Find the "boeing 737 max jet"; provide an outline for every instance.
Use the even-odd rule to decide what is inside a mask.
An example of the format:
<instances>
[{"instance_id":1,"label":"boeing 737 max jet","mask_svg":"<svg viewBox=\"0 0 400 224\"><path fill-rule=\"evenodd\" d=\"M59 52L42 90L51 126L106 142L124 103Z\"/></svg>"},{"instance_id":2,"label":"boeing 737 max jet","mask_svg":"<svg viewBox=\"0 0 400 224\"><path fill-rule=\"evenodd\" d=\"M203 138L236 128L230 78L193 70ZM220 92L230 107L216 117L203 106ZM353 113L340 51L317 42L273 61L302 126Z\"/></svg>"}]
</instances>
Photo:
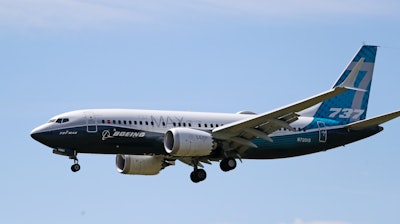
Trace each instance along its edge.
<instances>
[{"instance_id":1,"label":"boeing 737 max jet","mask_svg":"<svg viewBox=\"0 0 400 224\"><path fill-rule=\"evenodd\" d=\"M67 112L51 118L49 122L34 129L31 133L32 138L53 149L53 153L66 156L75 161L71 168L75 172L80 169L77 157L79 153L116 154L116 164L118 172L125 174L154 175L166 167L174 164L178 160L193 167L190 177L193 182L205 181L206 174L202 163L220 162L220 167L224 172L236 168L236 159L270 159L292 157L323 151L357 141L373 135L383 130L380 124L400 116L400 110L368 119L366 115L377 48L376 46L362 46L330 90L304 100L261 114L256 114L246 111L233 114L194 112L164 111L117 109L92 109Z\"/></svg>"}]
</instances>

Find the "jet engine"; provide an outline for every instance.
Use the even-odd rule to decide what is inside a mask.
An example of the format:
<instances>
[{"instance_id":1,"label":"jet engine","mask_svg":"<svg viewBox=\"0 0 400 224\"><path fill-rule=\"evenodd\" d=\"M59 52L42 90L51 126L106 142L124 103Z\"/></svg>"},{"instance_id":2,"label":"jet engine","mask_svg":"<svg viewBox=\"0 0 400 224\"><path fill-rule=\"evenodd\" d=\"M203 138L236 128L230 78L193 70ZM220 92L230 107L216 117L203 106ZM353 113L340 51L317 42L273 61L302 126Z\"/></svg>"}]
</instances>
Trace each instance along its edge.
<instances>
[{"instance_id":1,"label":"jet engine","mask_svg":"<svg viewBox=\"0 0 400 224\"><path fill-rule=\"evenodd\" d=\"M212 150L216 148L211 134L207 132L188 128L172 128L165 133L164 140L164 145L165 151L169 154L176 156L206 156L210 154Z\"/></svg>"},{"instance_id":2,"label":"jet engine","mask_svg":"<svg viewBox=\"0 0 400 224\"><path fill-rule=\"evenodd\" d=\"M155 175L159 173L165 166L164 158L144 155L123 155L119 154L117 155L116 156L116 163L117 169L119 173L127 174L148 175Z\"/></svg>"}]
</instances>

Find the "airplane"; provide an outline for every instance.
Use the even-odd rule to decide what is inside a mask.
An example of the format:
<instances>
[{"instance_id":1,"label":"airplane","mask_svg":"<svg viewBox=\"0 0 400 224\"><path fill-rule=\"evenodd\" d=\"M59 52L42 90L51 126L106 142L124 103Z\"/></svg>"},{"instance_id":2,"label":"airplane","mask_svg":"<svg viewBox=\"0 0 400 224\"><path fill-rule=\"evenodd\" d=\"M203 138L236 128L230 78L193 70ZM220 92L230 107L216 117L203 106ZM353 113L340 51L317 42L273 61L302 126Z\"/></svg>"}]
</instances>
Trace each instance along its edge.
<instances>
[{"instance_id":1,"label":"airplane","mask_svg":"<svg viewBox=\"0 0 400 224\"><path fill-rule=\"evenodd\" d=\"M207 175L203 164L219 163L221 170L226 172L236 168L237 160L250 159L272 159L294 157L324 151L369 137L382 131L383 127L378 125L400 116L400 110L367 119L366 115L375 61L377 46L363 45L353 58L330 90L280 108L260 114L247 111L242 111L235 114L176 111L117 109L92 109L72 111L55 116L46 123L32 130L30 134L33 139L53 149L53 153L66 156L75 161L70 169L75 173L81 169L77 157L78 153L107 154L115 154L117 171L122 174L145 175L155 175L168 166L174 165L177 160L193 167L190 177L194 183L204 181Z\"/></svg>"}]
</instances>

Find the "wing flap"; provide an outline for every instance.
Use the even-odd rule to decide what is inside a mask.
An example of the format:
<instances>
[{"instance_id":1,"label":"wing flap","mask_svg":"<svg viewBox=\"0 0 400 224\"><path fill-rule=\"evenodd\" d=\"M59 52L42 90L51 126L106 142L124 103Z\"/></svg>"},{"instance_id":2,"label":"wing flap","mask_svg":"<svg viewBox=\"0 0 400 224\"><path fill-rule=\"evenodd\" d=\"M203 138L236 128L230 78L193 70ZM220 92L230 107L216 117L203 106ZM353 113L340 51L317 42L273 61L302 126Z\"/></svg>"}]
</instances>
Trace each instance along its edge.
<instances>
[{"instance_id":1,"label":"wing flap","mask_svg":"<svg viewBox=\"0 0 400 224\"><path fill-rule=\"evenodd\" d=\"M348 128L352 130L360 130L368 128L377 126L381 124L396 118L399 116L400 116L400 110L398 111L397 111L379 116L365 120L358 121L350 124L345 127Z\"/></svg>"},{"instance_id":2,"label":"wing flap","mask_svg":"<svg viewBox=\"0 0 400 224\"><path fill-rule=\"evenodd\" d=\"M180 157L176 160L178 160L185 164L189 166L194 166L193 163L193 158L191 157ZM197 166L203 168L204 168L204 165L201 163L205 163L211 165L211 163L209 159L207 158L200 158L200 160L198 160L198 162Z\"/></svg>"},{"instance_id":3,"label":"wing flap","mask_svg":"<svg viewBox=\"0 0 400 224\"><path fill-rule=\"evenodd\" d=\"M264 132L255 128L248 128L244 130L246 132L250 134L255 137L258 137L270 142L273 142L273 140Z\"/></svg>"}]
</instances>

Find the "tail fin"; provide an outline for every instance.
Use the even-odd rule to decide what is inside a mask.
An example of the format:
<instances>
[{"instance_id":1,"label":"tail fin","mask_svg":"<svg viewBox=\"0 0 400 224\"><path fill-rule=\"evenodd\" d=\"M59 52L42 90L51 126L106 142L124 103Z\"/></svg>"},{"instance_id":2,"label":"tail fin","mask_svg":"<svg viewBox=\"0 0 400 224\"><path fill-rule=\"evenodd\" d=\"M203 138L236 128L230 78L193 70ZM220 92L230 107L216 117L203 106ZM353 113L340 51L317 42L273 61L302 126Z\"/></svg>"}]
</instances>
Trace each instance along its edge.
<instances>
[{"instance_id":1,"label":"tail fin","mask_svg":"<svg viewBox=\"0 0 400 224\"><path fill-rule=\"evenodd\" d=\"M341 85L347 77L352 71L356 72L359 69L358 74L355 79L353 84L354 90L350 90L343 93L306 110L301 113L304 116L310 116L318 118L323 118L335 120L342 124L346 124L365 119L367 110L369 97L371 86L376 54L377 50L377 46L372 46L364 45L358 52L335 83L333 88ZM361 64L362 62L361 68L356 68L356 63ZM366 91L356 91L361 89Z\"/></svg>"}]
</instances>

